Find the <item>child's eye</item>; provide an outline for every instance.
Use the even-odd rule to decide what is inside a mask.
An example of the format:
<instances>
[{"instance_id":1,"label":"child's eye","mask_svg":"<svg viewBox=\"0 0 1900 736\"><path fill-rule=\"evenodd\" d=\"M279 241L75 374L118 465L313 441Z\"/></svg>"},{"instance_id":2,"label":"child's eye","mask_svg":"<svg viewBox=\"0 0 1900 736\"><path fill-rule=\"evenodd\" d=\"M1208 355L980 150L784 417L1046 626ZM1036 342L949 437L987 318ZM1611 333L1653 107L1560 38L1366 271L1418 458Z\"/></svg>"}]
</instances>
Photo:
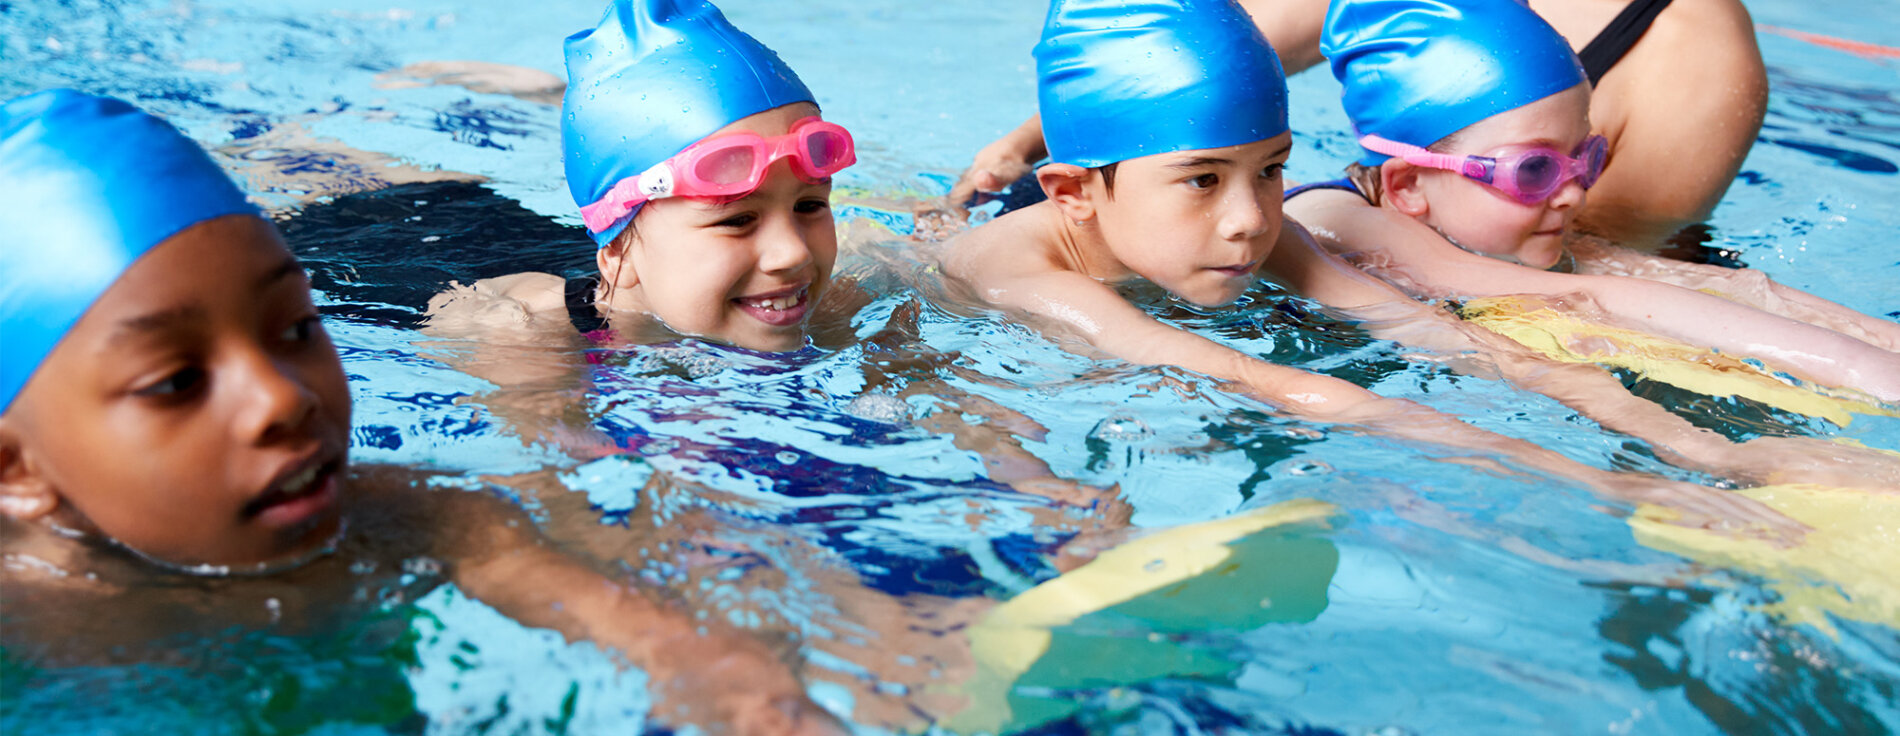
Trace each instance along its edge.
<instances>
[{"instance_id":1,"label":"child's eye","mask_svg":"<svg viewBox=\"0 0 1900 736\"><path fill-rule=\"evenodd\" d=\"M1277 179L1283 174L1284 168L1284 164L1272 164L1263 168L1259 176L1264 179Z\"/></svg>"},{"instance_id":2,"label":"child's eye","mask_svg":"<svg viewBox=\"0 0 1900 736\"><path fill-rule=\"evenodd\" d=\"M202 367L190 366L171 372L158 380L134 390L134 395L144 398L167 400L176 400L184 398L203 385L206 375Z\"/></svg>"},{"instance_id":3,"label":"child's eye","mask_svg":"<svg viewBox=\"0 0 1900 736\"><path fill-rule=\"evenodd\" d=\"M829 209L829 201L820 197L798 201L795 206L795 212L799 214L811 214L821 212Z\"/></svg>"},{"instance_id":4,"label":"child's eye","mask_svg":"<svg viewBox=\"0 0 1900 736\"><path fill-rule=\"evenodd\" d=\"M1215 187L1220 181L1219 176L1211 173L1198 175L1186 181L1188 185L1196 189L1209 189Z\"/></svg>"},{"instance_id":5,"label":"child's eye","mask_svg":"<svg viewBox=\"0 0 1900 736\"><path fill-rule=\"evenodd\" d=\"M752 224L757 220L757 216L752 213L743 213L717 221L712 225L715 227L736 229L746 227Z\"/></svg>"},{"instance_id":6,"label":"child's eye","mask_svg":"<svg viewBox=\"0 0 1900 736\"><path fill-rule=\"evenodd\" d=\"M280 334L280 338L286 341L300 343L309 341L320 332L321 328L320 318L316 315L309 315L297 321Z\"/></svg>"}]
</instances>

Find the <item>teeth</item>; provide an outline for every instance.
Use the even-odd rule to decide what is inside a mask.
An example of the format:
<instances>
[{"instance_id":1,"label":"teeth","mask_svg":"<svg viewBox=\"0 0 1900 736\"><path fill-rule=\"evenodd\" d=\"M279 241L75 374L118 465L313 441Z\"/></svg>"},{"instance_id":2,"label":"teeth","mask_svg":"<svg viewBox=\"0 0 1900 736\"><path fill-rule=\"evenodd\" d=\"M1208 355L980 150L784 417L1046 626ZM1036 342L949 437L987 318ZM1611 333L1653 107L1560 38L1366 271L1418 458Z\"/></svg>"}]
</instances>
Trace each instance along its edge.
<instances>
[{"instance_id":1,"label":"teeth","mask_svg":"<svg viewBox=\"0 0 1900 736\"><path fill-rule=\"evenodd\" d=\"M318 472L318 468L312 467L301 472L286 480L282 485L283 491L293 494L300 493L314 480Z\"/></svg>"},{"instance_id":2,"label":"teeth","mask_svg":"<svg viewBox=\"0 0 1900 736\"><path fill-rule=\"evenodd\" d=\"M747 303L755 308L774 310L784 310L796 305L802 301L802 292L788 296L776 298L751 300Z\"/></svg>"}]
</instances>

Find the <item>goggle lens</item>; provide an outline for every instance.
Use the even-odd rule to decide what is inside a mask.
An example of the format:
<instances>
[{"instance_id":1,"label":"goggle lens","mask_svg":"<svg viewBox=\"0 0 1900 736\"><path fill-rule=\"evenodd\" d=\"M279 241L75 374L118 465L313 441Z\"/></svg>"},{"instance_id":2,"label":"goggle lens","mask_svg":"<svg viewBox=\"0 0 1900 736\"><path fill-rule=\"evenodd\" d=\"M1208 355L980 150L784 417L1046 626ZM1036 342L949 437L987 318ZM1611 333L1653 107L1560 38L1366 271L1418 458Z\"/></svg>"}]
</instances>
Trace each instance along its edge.
<instances>
[{"instance_id":1,"label":"goggle lens","mask_svg":"<svg viewBox=\"0 0 1900 736\"><path fill-rule=\"evenodd\" d=\"M1580 177L1583 186L1587 189L1593 186L1600 177L1607 163L1607 139L1601 136L1593 136L1585 141L1583 151L1580 157L1585 162L1585 169Z\"/></svg>"},{"instance_id":2,"label":"goggle lens","mask_svg":"<svg viewBox=\"0 0 1900 736\"><path fill-rule=\"evenodd\" d=\"M837 171L847 149L847 145L841 136L829 131L819 131L805 137L805 160L812 169L822 172L828 175Z\"/></svg>"},{"instance_id":3,"label":"goggle lens","mask_svg":"<svg viewBox=\"0 0 1900 736\"><path fill-rule=\"evenodd\" d=\"M713 185L727 186L748 183L752 177L757 154L756 147L751 145L734 145L714 151L698 160L692 173L700 180Z\"/></svg>"},{"instance_id":4,"label":"goggle lens","mask_svg":"<svg viewBox=\"0 0 1900 736\"><path fill-rule=\"evenodd\" d=\"M1541 153L1532 153L1524 156L1518 163L1515 170L1517 188L1526 195L1538 199L1547 198L1560 184L1563 168L1560 162L1553 156Z\"/></svg>"}]
</instances>

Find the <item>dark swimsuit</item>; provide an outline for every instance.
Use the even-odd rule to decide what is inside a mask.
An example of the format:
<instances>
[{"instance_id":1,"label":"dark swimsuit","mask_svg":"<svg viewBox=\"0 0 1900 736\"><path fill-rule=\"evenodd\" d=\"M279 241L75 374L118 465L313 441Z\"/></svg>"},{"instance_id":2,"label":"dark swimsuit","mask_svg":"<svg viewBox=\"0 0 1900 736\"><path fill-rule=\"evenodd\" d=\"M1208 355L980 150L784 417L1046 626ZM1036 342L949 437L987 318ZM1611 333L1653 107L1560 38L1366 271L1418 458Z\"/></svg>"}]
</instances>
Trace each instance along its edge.
<instances>
[{"instance_id":1,"label":"dark swimsuit","mask_svg":"<svg viewBox=\"0 0 1900 736\"><path fill-rule=\"evenodd\" d=\"M600 282L597 276L566 279L564 288L564 299L570 321L580 334L594 340L595 334L607 329L607 321L601 314L596 304L598 289Z\"/></svg>"},{"instance_id":2,"label":"dark swimsuit","mask_svg":"<svg viewBox=\"0 0 1900 736\"><path fill-rule=\"evenodd\" d=\"M1670 0L1633 0L1589 43L1577 54L1593 88L1609 70L1614 67L1641 38L1659 14L1670 4Z\"/></svg>"}]
</instances>

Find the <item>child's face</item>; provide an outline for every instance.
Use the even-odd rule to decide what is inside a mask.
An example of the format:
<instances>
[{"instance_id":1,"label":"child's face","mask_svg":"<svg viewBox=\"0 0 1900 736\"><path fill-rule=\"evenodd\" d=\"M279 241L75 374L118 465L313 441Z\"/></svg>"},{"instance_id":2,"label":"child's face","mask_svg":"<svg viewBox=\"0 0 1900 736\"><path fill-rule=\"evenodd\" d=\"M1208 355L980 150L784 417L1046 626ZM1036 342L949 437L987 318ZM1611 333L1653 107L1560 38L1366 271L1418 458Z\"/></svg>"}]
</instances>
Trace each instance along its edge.
<instances>
[{"instance_id":1,"label":"child's face","mask_svg":"<svg viewBox=\"0 0 1900 736\"><path fill-rule=\"evenodd\" d=\"M836 232L829 204L830 182L808 183L794 174L790 159L773 162L760 189L734 202L672 197L647 204L619 245L604 249L599 263L605 280L616 285L615 308L646 310L677 331L760 351L789 351L804 346L807 317L829 279L837 254ZM800 103L749 116L718 131L715 135L744 130L769 137L787 134L794 122L818 114L815 106Z\"/></svg>"},{"instance_id":2,"label":"child's face","mask_svg":"<svg viewBox=\"0 0 1900 736\"><path fill-rule=\"evenodd\" d=\"M1123 161L1117 167L1111 194L1097 176L1089 185L1103 237L1114 256L1132 271L1168 290L1171 294L1200 306L1214 306L1236 301L1251 285L1282 229L1283 168L1290 151L1290 132L1241 146L1152 155Z\"/></svg>"},{"instance_id":3,"label":"child's face","mask_svg":"<svg viewBox=\"0 0 1900 736\"><path fill-rule=\"evenodd\" d=\"M1507 257L1534 268L1549 268L1561 258L1563 236L1583 204L1585 191L1575 178L1544 202L1526 205L1499 190L1449 171L1420 169L1418 187L1429 207L1422 220L1462 247L1487 255ZM1590 132L1587 114L1589 87L1581 85L1531 104L1487 118L1462 130L1454 154L1491 156L1513 146L1545 146L1571 156Z\"/></svg>"},{"instance_id":4,"label":"child's face","mask_svg":"<svg viewBox=\"0 0 1900 736\"><path fill-rule=\"evenodd\" d=\"M339 524L337 488L349 441L350 397L340 362L312 304L306 275L270 223L254 216L227 216L195 225L162 243L133 264L83 316L45 360L0 422L0 440L12 446L13 459L1 480L9 494L43 491L53 498L52 519L104 535L151 558L174 564L240 565L284 560L312 550L334 536Z\"/></svg>"}]
</instances>

